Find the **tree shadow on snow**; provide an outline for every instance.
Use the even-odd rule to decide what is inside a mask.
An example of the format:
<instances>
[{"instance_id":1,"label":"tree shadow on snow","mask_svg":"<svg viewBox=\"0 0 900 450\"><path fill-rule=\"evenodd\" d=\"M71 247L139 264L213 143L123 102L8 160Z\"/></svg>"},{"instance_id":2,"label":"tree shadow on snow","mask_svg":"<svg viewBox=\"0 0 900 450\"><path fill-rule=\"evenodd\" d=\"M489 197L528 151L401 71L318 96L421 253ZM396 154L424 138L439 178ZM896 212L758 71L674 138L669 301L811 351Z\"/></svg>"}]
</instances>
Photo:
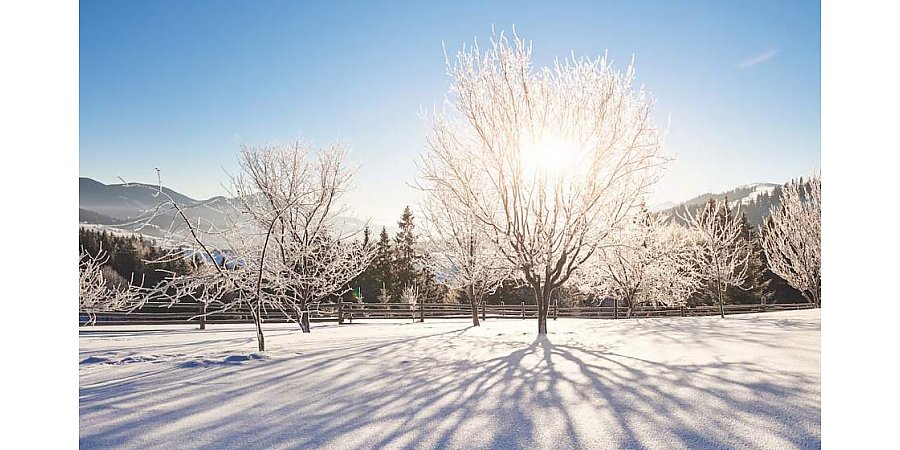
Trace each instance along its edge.
<instances>
[{"instance_id":1,"label":"tree shadow on snow","mask_svg":"<svg viewBox=\"0 0 900 450\"><path fill-rule=\"evenodd\" d=\"M755 362L712 362L704 364L661 363L618 352L606 346L540 337L525 346L481 334L468 334L468 327L407 338L346 341L336 349L298 348L302 355L219 366L160 369L114 380L83 384L80 388L81 447L168 447L175 444L198 448L667 448L820 447L819 378ZM685 339L715 339L719 331L673 321L656 324ZM764 334L766 327L804 327L803 323L760 323ZM635 333L650 332L648 324L634 323ZM763 335L743 338L766 339Z\"/></svg>"}]
</instances>

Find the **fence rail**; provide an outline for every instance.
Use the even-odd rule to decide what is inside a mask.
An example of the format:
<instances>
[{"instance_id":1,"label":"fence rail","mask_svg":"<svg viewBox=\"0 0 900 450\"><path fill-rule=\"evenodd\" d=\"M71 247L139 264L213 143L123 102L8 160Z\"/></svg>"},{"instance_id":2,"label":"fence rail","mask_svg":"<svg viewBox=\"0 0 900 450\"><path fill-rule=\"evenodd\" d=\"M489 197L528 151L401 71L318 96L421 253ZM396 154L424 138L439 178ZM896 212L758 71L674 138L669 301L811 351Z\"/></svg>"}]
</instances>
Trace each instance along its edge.
<instances>
[{"instance_id":1,"label":"fence rail","mask_svg":"<svg viewBox=\"0 0 900 450\"><path fill-rule=\"evenodd\" d=\"M311 322L326 322L351 323L355 320L384 319L408 319L412 321L422 321L430 319L472 318L471 306L467 304L443 304L421 303L416 305L400 304L344 303L313 303L307 310ZM192 323L200 325L215 324L252 323L252 313L245 307L216 312L211 305L210 313L203 317L203 305L198 303L147 303L140 309L129 313L119 312L95 313L97 325L116 325L179 324ZM718 306L675 307L636 307L629 312L627 307L586 306L562 307L555 304L550 306L547 317L612 319L621 318L712 316L720 313ZM536 318L538 314L538 305L518 304L480 305L478 312L479 319L521 319ZM724 305L725 315L815 308L811 303L797 304L772 304ZM263 311L263 321L267 323L287 323L297 319L287 317L282 311ZM79 324L88 322L88 315L82 311L79 315Z\"/></svg>"}]
</instances>

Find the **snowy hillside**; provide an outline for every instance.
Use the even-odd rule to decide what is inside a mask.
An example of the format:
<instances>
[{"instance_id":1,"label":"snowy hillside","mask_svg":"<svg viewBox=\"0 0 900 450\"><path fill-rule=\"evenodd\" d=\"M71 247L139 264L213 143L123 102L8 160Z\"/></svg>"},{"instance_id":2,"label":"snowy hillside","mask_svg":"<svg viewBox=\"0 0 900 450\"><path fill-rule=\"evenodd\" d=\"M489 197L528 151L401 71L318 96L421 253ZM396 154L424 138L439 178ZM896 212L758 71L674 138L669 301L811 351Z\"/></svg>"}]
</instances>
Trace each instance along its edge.
<instances>
[{"instance_id":1,"label":"snowy hillside","mask_svg":"<svg viewBox=\"0 0 900 450\"><path fill-rule=\"evenodd\" d=\"M739 203L742 205L746 205L753 201L755 201L759 198L761 194L772 195L775 190L779 185L770 183L754 183L752 184L744 185L734 188L736 192L750 191L742 198L731 201L732 205Z\"/></svg>"},{"instance_id":2,"label":"snowy hillside","mask_svg":"<svg viewBox=\"0 0 900 450\"><path fill-rule=\"evenodd\" d=\"M489 320L481 328L468 327L466 321L386 322L317 325L307 336L290 326L270 326L266 336L272 351L258 354L251 326L214 326L203 332L187 326L94 328L80 332L80 448L444 448L820 448L820 310L807 310L741 316L620 320L561 319L552 322L546 339L535 339L534 320Z\"/></svg>"},{"instance_id":3,"label":"snowy hillside","mask_svg":"<svg viewBox=\"0 0 900 450\"><path fill-rule=\"evenodd\" d=\"M747 216L749 223L754 226L760 225L769 215L775 206L780 205L781 185L774 183L752 183L739 186L726 192L714 194L710 193L703 194L683 202L677 204L669 202L652 205L648 208L652 211L676 217L683 215L686 209L694 211L711 200L722 201L726 199L732 208L739 207Z\"/></svg>"}]
</instances>

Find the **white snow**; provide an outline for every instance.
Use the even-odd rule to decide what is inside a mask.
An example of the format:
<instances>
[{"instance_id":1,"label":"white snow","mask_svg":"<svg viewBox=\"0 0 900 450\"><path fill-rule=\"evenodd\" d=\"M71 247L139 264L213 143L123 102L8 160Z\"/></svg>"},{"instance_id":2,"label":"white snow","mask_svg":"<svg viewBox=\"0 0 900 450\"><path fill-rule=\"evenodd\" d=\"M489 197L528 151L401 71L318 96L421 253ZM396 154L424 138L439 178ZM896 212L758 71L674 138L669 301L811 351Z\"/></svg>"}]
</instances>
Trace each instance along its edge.
<instances>
[{"instance_id":1,"label":"white snow","mask_svg":"<svg viewBox=\"0 0 900 450\"><path fill-rule=\"evenodd\" d=\"M289 325L268 325L266 337L269 351L257 354L252 325L212 326L202 332L188 326L97 327L80 332L80 447L85 448L662 448L820 448L820 311L808 310L738 316L619 320L560 319L550 322L547 339L536 339L535 320L489 320L477 329L464 320L432 320L421 323L374 321L349 325L313 324L313 333L304 335Z\"/></svg>"},{"instance_id":2,"label":"white snow","mask_svg":"<svg viewBox=\"0 0 900 450\"><path fill-rule=\"evenodd\" d=\"M742 185L735 188L735 190L753 188L755 189L749 193L745 197L738 199L729 201L729 206L732 207L749 205L752 202L757 200L759 196L765 194L772 195L778 185L769 183L752 183L750 184Z\"/></svg>"},{"instance_id":3,"label":"white snow","mask_svg":"<svg viewBox=\"0 0 900 450\"><path fill-rule=\"evenodd\" d=\"M750 193L742 200L742 204L746 205L755 200L761 195L765 193L770 195L775 191L775 186L761 186L756 186L755 190Z\"/></svg>"}]
</instances>

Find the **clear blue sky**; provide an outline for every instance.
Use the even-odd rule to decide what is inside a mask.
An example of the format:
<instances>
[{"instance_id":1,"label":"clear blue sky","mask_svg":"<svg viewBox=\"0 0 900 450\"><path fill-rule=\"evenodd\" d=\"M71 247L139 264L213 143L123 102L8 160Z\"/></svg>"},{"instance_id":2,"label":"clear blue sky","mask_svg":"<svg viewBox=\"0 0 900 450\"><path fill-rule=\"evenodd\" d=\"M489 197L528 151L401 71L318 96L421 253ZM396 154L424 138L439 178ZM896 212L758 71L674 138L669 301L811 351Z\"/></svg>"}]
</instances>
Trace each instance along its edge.
<instances>
[{"instance_id":1,"label":"clear blue sky","mask_svg":"<svg viewBox=\"0 0 900 450\"><path fill-rule=\"evenodd\" d=\"M652 201L682 200L709 191L722 191L747 182L780 182L820 168L820 2L730 2L708 1L682 2L505 2L330 2L172 1L135 2L82 0L80 8L80 175L111 184L120 176L130 181L154 181L156 166L162 170L164 184L197 199L222 194L227 171L235 172L239 142L259 144L302 136L319 144L341 137L355 142L351 160L360 168L351 202L359 215L371 217L375 223L393 223L418 194L406 185L416 177L415 158L422 146L424 127L419 112L442 102L447 86L441 42L452 52L475 37L486 40L492 24L533 41L536 65L544 65L575 50L576 55L597 56L607 50L623 69L634 53L638 79L657 99L656 120L663 128L671 117L668 147L676 156Z\"/></svg>"}]
</instances>

